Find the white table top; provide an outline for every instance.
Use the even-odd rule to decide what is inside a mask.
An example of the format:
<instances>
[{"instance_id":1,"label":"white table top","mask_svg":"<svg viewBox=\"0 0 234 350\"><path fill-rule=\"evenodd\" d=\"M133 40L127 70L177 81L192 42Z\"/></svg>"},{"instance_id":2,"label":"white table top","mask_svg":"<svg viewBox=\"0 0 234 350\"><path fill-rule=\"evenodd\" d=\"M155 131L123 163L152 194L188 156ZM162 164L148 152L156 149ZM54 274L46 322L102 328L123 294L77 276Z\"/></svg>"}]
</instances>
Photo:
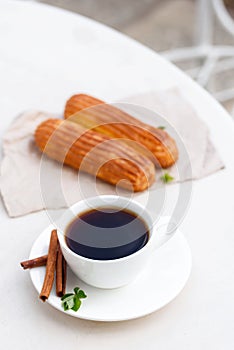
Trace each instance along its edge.
<instances>
[{"instance_id":1,"label":"white table top","mask_svg":"<svg viewBox=\"0 0 234 350\"><path fill-rule=\"evenodd\" d=\"M32 107L52 111L62 111L64 102L72 94L79 91L90 93L110 101L123 98L128 95L153 89L163 89L178 85L209 126L212 139L226 164L226 169L194 183L192 201L181 228L189 242L193 257L193 269L188 283L180 295L170 304L160 311L138 320L110 324L78 320L67 316L46 305L41 305L27 273L20 270L19 262L28 256L32 243L49 221L45 213L41 212L15 219L9 219L1 202L0 205L1 229L1 249L0 262L1 278L0 291L1 299L0 324L1 346L5 349L75 349L139 349L143 347L149 349L223 349L228 350L234 348L234 261L233 257L234 241L234 156L234 123L223 109L212 97L176 68L158 55L136 42L108 28L83 17L61 10L31 2L11 1L1 1L0 6L0 132L1 136L17 113Z\"/></svg>"}]
</instances>

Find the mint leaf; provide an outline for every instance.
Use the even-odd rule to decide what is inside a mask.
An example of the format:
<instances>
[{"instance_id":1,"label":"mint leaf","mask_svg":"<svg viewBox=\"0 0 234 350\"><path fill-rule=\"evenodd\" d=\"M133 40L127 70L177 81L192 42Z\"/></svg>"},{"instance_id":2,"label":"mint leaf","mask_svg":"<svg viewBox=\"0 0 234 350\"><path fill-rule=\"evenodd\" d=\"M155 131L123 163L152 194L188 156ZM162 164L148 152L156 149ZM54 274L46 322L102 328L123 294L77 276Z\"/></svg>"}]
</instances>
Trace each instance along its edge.
<instances>
[{"instance_id":1,"label":"mint leaf","mask_svg":"<svg viewBox=\"0 0 234 350\"><path fill-rule=\"evenodd\" d=\"M79 287L75 287L74 289L74 293L77 294L80 289Z\"/></svg>"},{"instance_id":2,"label":"mint leaf","mask_svg":"<svg viewBox=\"0 0 234 350\"><path fill-rule=\"evenodd\" d=\"M72 295L68 296L64 299L62 300L65 302L67 302L73 299L74 297L73 293Z\"/></svg>"},{"instance_id":3,"label":"mint leaf","mask_svg":"<svg viewBox=\"0 0 234 350\"><path fill-rule=\"evenodd\" d=\"M64 311L67 311L68 309L68 307L66 303L61 304L63 305Z\"/></svg>"},{"instance_id":4,"label":"mint leaf","mask_svg":"<svg viewBox=\"0 0 234 350\"><path fill-rule=\"evenodd\" d=\"M74 300L73 298L74 302L74 304L72 308L72 310L76 312L80 308L81 304L81 300L76 296L74 296Z\"/></svg>"},{"instance_id":5,"label":"mint leaf","mask_svg":"<svg viewBox=\"0 0 234 350\"><path fill-rule=\"evenodd\" d=\"M62 301L71 296L73 296L73 293L69 293L64 295L61 297L61 299Z\"/></svg>"},{"instance_id":6,"label":"mint leaf","mask_svg":"<svg viewBox=\"0 0 234 350\"><path fill-rule=\"evenodd\" d=\"M81 298L86 298L87 296L84 292L83 290L79 290L78 295L77 293L78 298L83 299Z\"/></svg>"},{"instance_id":7,"label":"mint leaf","mask_svg":"<svg viewBox=\"0 0 234 350\"><path fill-rule=\"evenodd\" d=\"M168 183L174 180L174 179L169 173L165 173L161 176L161 180L165 183Z\"/></svg>"},{"instance_id":8,"label":"mint leaf","mask_svg":"<svg viewBox=\"0 0 234 350\"><path fill-rule=\"evenodd\" d=\"M80 308L82 301L81 303L81 299L83 299L87 297L87 296L84 291L79 288L80 287L75 287L74 289L74 293L68 293L61 297L62 305L64 309L64 311L70 310L70 309L76 312Z\"/></svg>"},{"instance_id":9,"label":"mint leaf","mask_svg":"<svg viewBox=\"0 0 234 350\"><path fill-rule=\"evenodd\" d=\"M156 128L163 130L167 127L164 126L159 126Z\"/></svg>"},{"instance_id":10,"label":"mint leaf","mask_svg":"<svg viewBox=\"0 0 234 350\"><path fill-rule=\"evenodd\" d=\"M65 302L70 310L71 309L73 308L75 304L74 299L74 297L73 297L70 299L65 301Z\"/></svg>"}]
</instances>

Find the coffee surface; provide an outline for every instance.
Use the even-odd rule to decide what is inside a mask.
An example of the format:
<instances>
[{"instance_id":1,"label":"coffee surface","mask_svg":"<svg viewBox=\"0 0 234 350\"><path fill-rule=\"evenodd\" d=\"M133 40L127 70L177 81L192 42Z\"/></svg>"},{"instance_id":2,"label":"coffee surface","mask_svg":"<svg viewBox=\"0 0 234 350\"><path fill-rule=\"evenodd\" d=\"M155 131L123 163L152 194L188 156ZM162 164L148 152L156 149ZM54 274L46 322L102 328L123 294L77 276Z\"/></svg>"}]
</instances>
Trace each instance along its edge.
<instances>
[{"instance_id":1,"label":"coffee surface","mask_svg":"<svg viewBox=\"0 0 234 350\"><path fill-rule=\"evenodd\" d=\"M120 210L116 208L99 208L87 211L76 217L68 226L66 232L66 242L68 247L77 254L91 259L100 260L109 260L121 258L132 254L139 250L147 243L149 235L147 226L143 220L130 211L126 210Z\"/></svg>"}]
</instances>

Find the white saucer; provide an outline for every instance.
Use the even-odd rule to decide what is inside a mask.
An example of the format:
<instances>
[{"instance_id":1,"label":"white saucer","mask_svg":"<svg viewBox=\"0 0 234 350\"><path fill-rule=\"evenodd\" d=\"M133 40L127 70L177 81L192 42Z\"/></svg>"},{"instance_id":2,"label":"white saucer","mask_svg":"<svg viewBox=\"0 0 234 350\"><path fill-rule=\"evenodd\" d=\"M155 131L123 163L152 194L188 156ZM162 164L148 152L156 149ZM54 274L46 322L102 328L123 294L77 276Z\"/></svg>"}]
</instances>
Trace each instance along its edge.
<instances>
[{"instance_id":1,"label":"white saucer","mask_svg":"<svg viewBox=\"0 0 234 350\"><path fill-rule=\"evenodd\" d=\"M54 288L47 302L52 306L62 312L78 318L99 321L118 321L134 319L144 316L162 308L176 297L181 291L185 285L190 274L192 261L190 249L182 233L179 230L172 239L157 251L151 260L146 270L132 283L127 286L118 289L106 290L96 288L88 285L80 280L68 268L67 287L66 292L72 292L74 287L78 286L84 290L88 297L84 299L80 309L76 312L71 310L64 312L60 300L56 295ZM54 227L50 226L43 231L35 242L30 253L30 258L41 256L47 253L50 235L51 231ZM43 283L45 271L44 267L30 269L30 275L33 283L39 294Z\"/></svg>"}]
</instances>

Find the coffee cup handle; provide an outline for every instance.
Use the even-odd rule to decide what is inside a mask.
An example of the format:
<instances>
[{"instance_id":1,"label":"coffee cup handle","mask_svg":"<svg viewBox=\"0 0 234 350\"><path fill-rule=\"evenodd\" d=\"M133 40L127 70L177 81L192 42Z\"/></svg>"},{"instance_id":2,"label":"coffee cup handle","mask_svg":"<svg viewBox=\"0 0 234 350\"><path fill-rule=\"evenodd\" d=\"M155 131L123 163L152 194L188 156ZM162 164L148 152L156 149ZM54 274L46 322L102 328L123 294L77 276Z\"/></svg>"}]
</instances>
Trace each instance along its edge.
<instances>
[{"instance_id":1,"label":"coffee cup handle","mask_svg":"<svg viewBox=\"0 0 234 350\"><path fill-rule=\"evenodd\" d=\"M155 250L160 247L162 246L174 236L177 230L177 225L171 216L164 216L159 219L159 220L155 225L153 235L153 239L152 246L153 250Z\"/></svg>"}]
</instances>

